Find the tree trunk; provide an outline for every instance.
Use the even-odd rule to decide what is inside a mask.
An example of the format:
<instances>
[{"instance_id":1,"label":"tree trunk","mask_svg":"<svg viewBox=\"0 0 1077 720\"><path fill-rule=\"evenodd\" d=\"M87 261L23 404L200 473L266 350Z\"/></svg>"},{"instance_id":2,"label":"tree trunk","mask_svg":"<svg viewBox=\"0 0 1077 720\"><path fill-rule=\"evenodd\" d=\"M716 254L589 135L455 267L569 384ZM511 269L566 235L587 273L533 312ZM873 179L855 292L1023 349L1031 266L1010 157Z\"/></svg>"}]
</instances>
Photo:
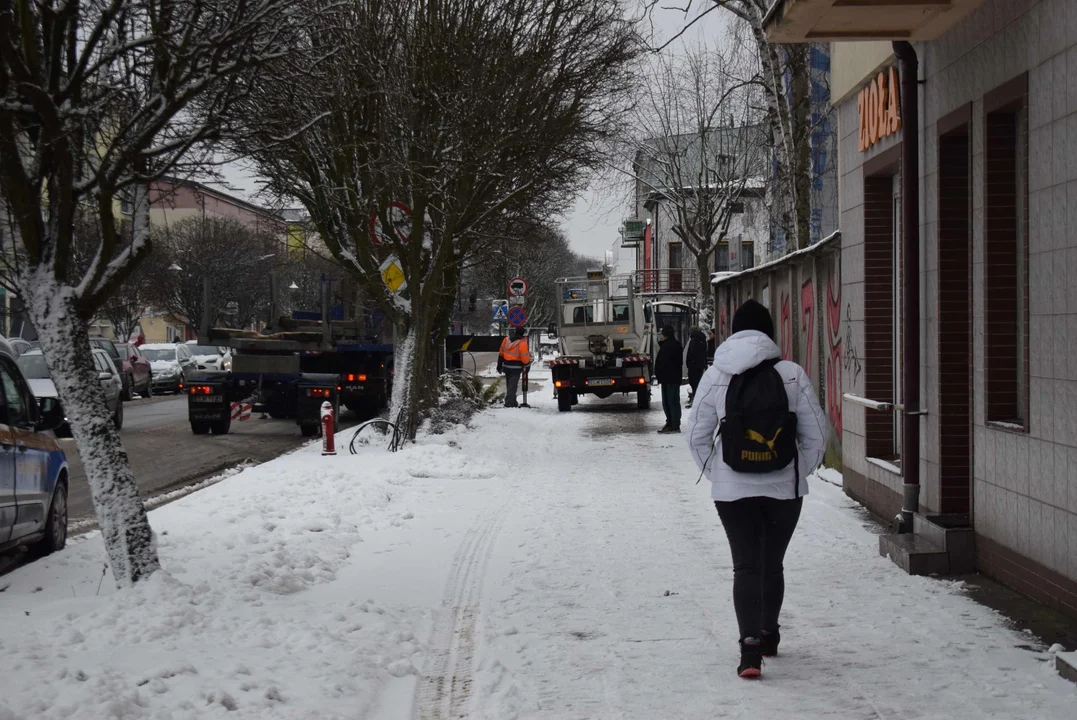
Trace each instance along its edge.
<instances>
[{"instance_id":1,"label":"tree trunk","mask_svg":"<svg viewBox=\"0 0 1077 720\"><path fill-rule=\"evenodd\" d=\"M699 279L697 294L699 313L699 327L704 328L713 328L713 312L714 308L713 289L710 280L710 259L713 255L697 255L696 260ZM717 244L713 252L717 253L722 250Z\"/></svg>"},{"instance_id":2,"label":"tree trunk","mask_svg":"<svg viewBox=\"0 0 1077 720\"><path fill-rule=\"evenodd\" d=\"M23 277L18 287L32 322L38 331L43 353L80 454L115 583L122 587L144 579L160 568L155 541L142 500L139 495L129 460L106 404L105 398L91 354L86 325L76 312L72 288L58 285L50 276L48 269L42 268Z\"/></svg>"}]
</instances>

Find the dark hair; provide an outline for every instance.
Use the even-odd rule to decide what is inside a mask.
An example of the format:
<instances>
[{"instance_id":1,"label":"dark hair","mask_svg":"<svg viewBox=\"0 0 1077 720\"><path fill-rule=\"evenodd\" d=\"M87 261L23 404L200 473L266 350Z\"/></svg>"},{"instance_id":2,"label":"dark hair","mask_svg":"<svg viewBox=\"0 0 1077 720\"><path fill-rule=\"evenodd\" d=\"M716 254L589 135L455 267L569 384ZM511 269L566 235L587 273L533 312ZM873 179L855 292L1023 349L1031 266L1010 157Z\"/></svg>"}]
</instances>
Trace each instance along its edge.
<instances>
[{"instance_id":1,"label":"dark hair","mask_svg":"<svg viewBox=\"0 0 1077 720\"><path fill-rule=\"evenodd\" d=\"M662 328L661 333L663 337L669 338L673 338L675 334L674 327L667 325Z\"/></svg>"},{"instance_id":2,"label":"dark hair","mask_svg":"<svg viewBox=\"0 0 1077 720\"><path fill-rule=\"evenodd\" d=\"M774 340L774 325L770 312L761 304L754 300L750 299L739 306L733 317L732 326L732 332L735 333L746 330L753 330L761 332Z\"/></svg>"}]
</instances>

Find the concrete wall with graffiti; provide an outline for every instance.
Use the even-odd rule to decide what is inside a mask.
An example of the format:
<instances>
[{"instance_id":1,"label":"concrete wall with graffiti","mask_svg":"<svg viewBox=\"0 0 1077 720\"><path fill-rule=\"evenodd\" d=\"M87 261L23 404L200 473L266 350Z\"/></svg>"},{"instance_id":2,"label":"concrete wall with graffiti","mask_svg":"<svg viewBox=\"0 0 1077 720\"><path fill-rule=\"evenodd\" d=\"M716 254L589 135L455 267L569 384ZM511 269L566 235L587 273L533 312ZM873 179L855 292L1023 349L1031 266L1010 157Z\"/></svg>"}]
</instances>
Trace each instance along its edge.
<instances>
[{"instance_id":1,"label":"concrete wall with graffiti","mask_svg":"<svg viewBox=\"0 0 1077 720\"><path fill-rule=\"evenodd\" d=\"M730 335L732 318L741 303L752 297L769 308L774 319L776 338L784 359L792 360L803 366L810 377L831 423L831 444L837 451L841 448L842 420L843 371L860 374L860 364L852 347L846 347L847 339L844 334L841 289L841 233L835 233L816 245L773 262L744 272L718 276L714 282L718 339L723 342Z\"/></svg>"}]
</instances>

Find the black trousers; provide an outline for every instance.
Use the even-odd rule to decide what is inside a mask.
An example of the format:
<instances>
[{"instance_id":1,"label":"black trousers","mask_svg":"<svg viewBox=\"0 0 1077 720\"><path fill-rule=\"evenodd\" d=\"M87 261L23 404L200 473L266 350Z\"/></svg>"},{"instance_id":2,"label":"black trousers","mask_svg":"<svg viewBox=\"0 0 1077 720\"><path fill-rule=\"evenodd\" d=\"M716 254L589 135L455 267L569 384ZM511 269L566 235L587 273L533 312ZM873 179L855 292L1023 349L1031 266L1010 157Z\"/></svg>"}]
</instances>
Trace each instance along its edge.
<instances>
[{"instance_id":1,"label":"black trousers","mask_svg":"<svg viewBox=\"0 0 1077 720\"><path fill-rule=\"evenodd\" d=\"M698 386L705 372L706 368L693 368L691 366L688 370L688 379L692 395L696 393Z\"/></svg>"},{"instance_id":2,"label":"black trousers","mask_svg":"<svg viewBox=\"0 0 1077 720\"><path fill-rule=\"evenodd\" d=\"M731 547L734 570L733 600L741 639L749 637L759 638L762 631L774 632L779 626L779 617L785 591L783 560L801 512L803 499L781 500L764 497L752 497L730 502L714 502Z\"/></svg>"},{"instance_id":3,"label":"black trousers","mask_svg":"<svg viewBox=\"0 0 1077 720\"><path fill-rule=\"evenodd\" d=\"M660 387L663 407L666 419L666 426L675 429L679 429L681 422L680 389L680 383L662 383Z\"/></svg>"},{"instance_id":4,"label":"black trousers","mask_svg":"<svg viewBox=\"0 0 1077 720\"><path fill-rule=\"evenodd\" d=\"M522 368L504 368L506 380L506 395L504 403L504 407L518 407L517 393L522 372Z\"/></svg>"}]
</instances>

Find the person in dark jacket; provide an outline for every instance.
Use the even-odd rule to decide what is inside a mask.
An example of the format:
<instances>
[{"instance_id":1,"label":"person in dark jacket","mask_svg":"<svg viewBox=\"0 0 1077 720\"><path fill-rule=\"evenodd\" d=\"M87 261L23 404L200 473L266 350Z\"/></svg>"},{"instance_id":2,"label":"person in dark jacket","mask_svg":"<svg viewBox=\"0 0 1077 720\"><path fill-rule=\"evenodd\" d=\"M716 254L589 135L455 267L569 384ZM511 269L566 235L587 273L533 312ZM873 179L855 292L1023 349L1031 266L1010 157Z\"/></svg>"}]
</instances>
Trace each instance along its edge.
<instances>
[{"instance_id":1,"label":"person in dark jacket","mask_svg":"<svg viewBox=\"0 0 1077 720\"><path fill-rule=\"evenodd\" d=\"M682 378L682 369L683 347L676 338L672 327L666 326L661 330L662 338L654 365L655 378L661 387L662 404L666 419L666 423L658 432L662 434L679 433L681 420L680 389Z\"/></svg>"},{"instance_id":2,"label":"person in dark jacket","mask_svg":"<svg viewBox=\"0 0 1077 720\"><path fill-rule=\"evenodd\" d=\"M716 335L716 330L712 328L708 331L707 350L707 361L709 365L713 362L717 344Z\"/></svg>"},{"instance_id":3,"label":"person in dark jacket","mask_svg":"<svg viewBox=\"0 0 1077 720\"><path fill-rule=\"evenodd\" d=\"M697 387L707 367L707 341L701 329L693 326L686 351L685 364L687 368L690 391L689 400L685 408L691 408Z\"/></svg>"}]
</instances>

